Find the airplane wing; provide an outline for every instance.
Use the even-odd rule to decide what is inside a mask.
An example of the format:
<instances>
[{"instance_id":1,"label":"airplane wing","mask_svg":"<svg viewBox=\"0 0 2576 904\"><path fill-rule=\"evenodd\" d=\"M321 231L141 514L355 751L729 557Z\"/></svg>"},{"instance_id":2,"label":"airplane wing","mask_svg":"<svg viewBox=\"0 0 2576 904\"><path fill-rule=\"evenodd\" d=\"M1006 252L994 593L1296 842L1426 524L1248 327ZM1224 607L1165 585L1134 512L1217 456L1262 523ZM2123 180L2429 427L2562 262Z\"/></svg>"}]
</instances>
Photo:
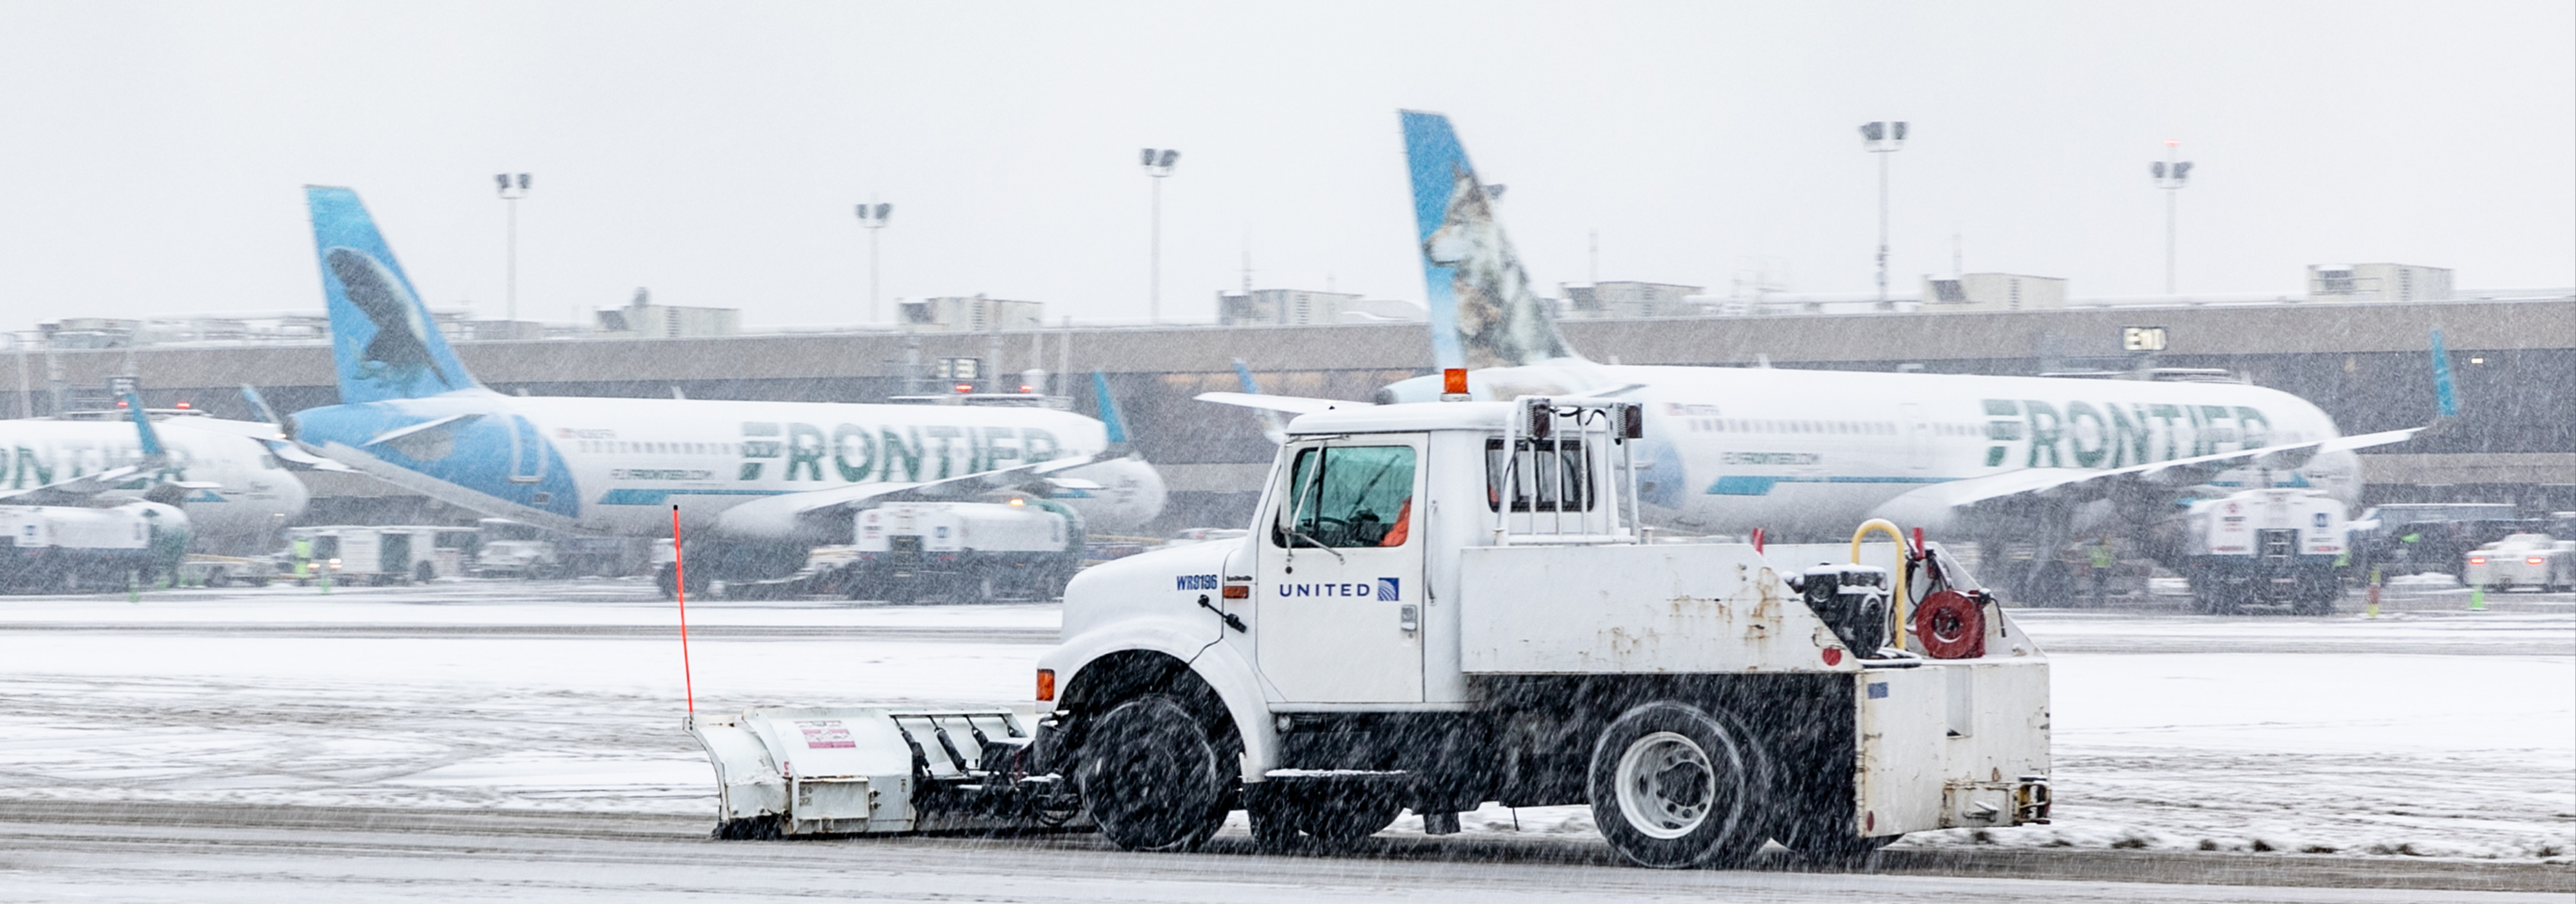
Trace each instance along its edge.
<instances>
[{"instance_id":1,"label":"airplane wing","mask_svg":"<svg viewBox=\"0 0 2576 904\"><path fill-rule=\"evenodd\" d=\"M1055 473L1094 463L1096 456L1075 456L928 482L861 484L766 497L732 506L718 516L718 529L726 532L765 533L765 528L834 510L854 510L881 501L955 501L969 499L996 490L1021 489L1035 492L1053 488L1097 489L1099 485L1083 479L1052 477Z\"/></svg>"},{"instance_id":2,"label":"airplane wing","mask_svg":"<svg viewBox=\"0 0 2576 904\"><path fill-rule=\"evenodd\" d=\"M483 413L467 413L447 416L407 425L380 433L367 440L363 445L370 446L378 445L418 433L450 425L473 420L482 417Z\"/></svg>"},{"instance_id":3,"label":"airplane wing","mask_svg":"<svg viewBox=\"0 0 2576 904\"><path fill-rule=\"evenodd\" d=\"M281 431L277 424L269 423L192 416L172 418L161 425L266 440L280 439Z\"/></svg>"},{"instance_id":4,"label":"airplane wing","mask_svg":"<svg viewBox=\"0 0 2576 904\"><path fill-rule=\"evenodd\" d=\"M290 470L361 473L356 469L338 461L316 455L293 443L283 440L270 438L262 440L273 455Z\"/></svg>"},{"instance_id":5,"label":"airplane wing","mask_svg":"<svg viewBox=\"0 0 2576 904\"><path fill-rule=\"evenodd\" d=\"M1249 408L1305 414L1344 408L1372 407L1372 403L1355 401L1233 392L1209 392L1194 396L1195 400Z\"/></svg>"},{"instance_id":6,"label":"airplane wing","mask_svg":"<svg viewBox=\"0 0 2576 904\"><path fill-rule=\"evenodd\" d=\"M355 469L336 461L318 456L282 438L277 424L199 417L170 419L165 425L246 438L261 442L279 462L291 470L312 470L357 473Z\"/></svg>"},{"instance_id":7,"label":"airplane wing","mask_svg":"<svg viewBox=\"0 0 2576 904\"><path fill-rule=\"evenodd\" d=\"M1951 510L2063 505L2095 501L2125 491L2153 488L2178 488L2204 483L2224 472L2250 466L2292 471L2320 453L2372 447L2406 441L2426 428L2422 427L2214 454L2107 470L2036 468L1930 485L1890 500L1880 512L1913 519L1899 523L1938 521Z\"/></svg>"},{"instance_id":8,"label":"airplane wing","mask_svg":"<svg viewBox=\"0 0 2576 904\"><path fill-rule=\"evenodd\" d=\"M0 494L0 504L40 506L81 505L97 495L150 472L158 466L129 465L31 488Z\"/></svg>"}]
</instances>

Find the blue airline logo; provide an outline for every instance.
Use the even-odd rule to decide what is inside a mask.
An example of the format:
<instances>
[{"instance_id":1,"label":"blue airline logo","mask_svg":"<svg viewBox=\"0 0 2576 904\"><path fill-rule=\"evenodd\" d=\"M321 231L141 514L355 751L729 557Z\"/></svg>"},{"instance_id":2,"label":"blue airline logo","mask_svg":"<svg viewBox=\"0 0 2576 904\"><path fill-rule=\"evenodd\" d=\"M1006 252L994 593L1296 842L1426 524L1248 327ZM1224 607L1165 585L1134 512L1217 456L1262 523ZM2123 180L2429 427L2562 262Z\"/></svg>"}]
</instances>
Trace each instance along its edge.
<instances>
[{"instance_id":1,"label":"blue airline logo","mask_svg":"<svg viewBox=\"0 0 2576 904\"><path fill-rule=\"evenodd\" d=\"M1304 583L1276 585L1278 595L1282 597L1329 597L1371 599L1391 602L1400 600L1400 582L1397 577L1376 578L1374 583Z\"/></svg>"}]
</instances>

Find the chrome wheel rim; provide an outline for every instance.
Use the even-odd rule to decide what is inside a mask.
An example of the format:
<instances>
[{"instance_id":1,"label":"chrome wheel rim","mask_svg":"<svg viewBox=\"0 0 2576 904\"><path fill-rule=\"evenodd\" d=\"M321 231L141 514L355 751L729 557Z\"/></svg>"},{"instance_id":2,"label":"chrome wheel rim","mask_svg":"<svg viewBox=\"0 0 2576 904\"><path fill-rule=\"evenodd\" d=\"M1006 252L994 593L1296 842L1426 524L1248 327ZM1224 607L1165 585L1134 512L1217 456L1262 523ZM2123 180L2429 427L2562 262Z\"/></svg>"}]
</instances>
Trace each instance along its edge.
<instances>
[{"instance_id":1,"label":"chrome wheel rim","mask_svg":"<svg viewBox=\"0 0 2576 904\"><path fill-rule=\"evenodd\" d=\"M1716 796L1716 772L1706 751L1688 736L1668 731L1652 733L1631 742L1618 763L1616 778L1619 809L1631 828L1652 838L1663 839L1681 838L1698 829L1708 819Z\"/></svg>"}]
</instances>

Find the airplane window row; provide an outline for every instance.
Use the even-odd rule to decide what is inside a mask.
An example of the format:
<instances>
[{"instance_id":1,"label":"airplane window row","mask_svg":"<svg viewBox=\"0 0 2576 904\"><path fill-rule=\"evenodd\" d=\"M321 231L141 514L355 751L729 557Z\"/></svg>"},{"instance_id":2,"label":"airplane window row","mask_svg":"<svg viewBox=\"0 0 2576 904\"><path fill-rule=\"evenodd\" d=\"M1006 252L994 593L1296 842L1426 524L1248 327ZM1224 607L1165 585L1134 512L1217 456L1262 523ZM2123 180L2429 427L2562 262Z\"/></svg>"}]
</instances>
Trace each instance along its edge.
<instances>
[{"instance_id":1,"label":"airplane window row","mask_svg":"<svg viewBox=\"0 0 2576 904\"><path fill-rule=\"evenodd\" d=\"M578 445L580 451L591 453L618 454L662 454L733 455L741 454L741 445L729 443L692 443L583 440Z\"/></svg>"},{"instance_id":2,"label":"airplane window row","mask_svg":"<svg viewBox=\"0 0 2576 904\"><path fill-rule=\"evenodd\" d=\"M1791 420L1712 418L1689 418L1688 429L1695 432L1768 433L1894 436L1900 433L1898 425L1891 422ZM1977 432L1973 425L1963 424L1936 423L1928 426L1934 434L1944 436L1974 436Z\"/></svg>"}]
</instances>

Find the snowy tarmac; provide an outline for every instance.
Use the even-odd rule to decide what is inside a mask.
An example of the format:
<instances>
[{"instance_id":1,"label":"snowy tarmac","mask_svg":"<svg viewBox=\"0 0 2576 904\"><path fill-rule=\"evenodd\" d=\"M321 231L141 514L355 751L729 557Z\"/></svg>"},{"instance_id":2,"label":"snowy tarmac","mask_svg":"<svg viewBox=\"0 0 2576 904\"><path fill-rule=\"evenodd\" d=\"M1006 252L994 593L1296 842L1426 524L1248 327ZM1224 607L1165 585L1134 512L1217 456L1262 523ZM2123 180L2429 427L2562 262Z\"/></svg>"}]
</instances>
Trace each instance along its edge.
<instances>
[{"instance_id":1,"label":"snowy tarmac","mask_svg":"<svg viewBox=\"0 0 2576 904\"><path fill-rule=\"evenodd\" d=\"M447 834L381 828L409 817L625 821L696 858L714 806L709 767L678 725L683 695L673 609L643 582L462 582L423 588L183 590L124 597L0 597L0 820L14 853L0 856L0 901L62 896L31 892L111 860L132 866L140 889L199 868L248 877L346 871L349 897L454 896L456 888L397 878ZM1928 872L1966 874L2018 857L2101 864L2161 856L2175 863L2333 863L2359 877L2442 864L2470 877L2482 867L2524 877L2501 883L2456 878L2412 887L2565 889L2576 836L2576 601L2565 595L2492 595L2487 612L2466 612L2466 593L2389 597L2385 618L2202 617L2167 609L2025 610L2016 615L2054 658L2058 812L2053 826L1915 835L1895 850ZM690 606L697 705L713 712L764 704L1027 704L1032 660L1055 639L1055 606L890 607L802 601L703 602ZM1585 869L1588 877L1514 880L1498 886L1538 899L1616 883L1705 896L1730 881L1737 895L1800 901L1830 889L1901 901L1958 880L1759 872L1666 885L1596 864L1541 863L1513 851L1602 851L1583 808L1491 809L1467 816L1464 838L1425 839L1410 816L1387 833L1391 849L1439 851L1486 844L1507 854L1491 871ZM828 850L841 866L782 867L780 883L877 861L863 852L901 850L910 871L951 856L1027 877L1108 857L1088 838L1030 842L1005 857L962 840L722 846L726 860ZM1265 900L1272 880L1301 880L1317 863L1245 856L1205 860L1121 856L1120 868L1193 877L1178 884L1075 897L1185 898L1193 885L1232 876L1226 899ZM617 868L640 850L546 831L522 832L573 861L600 865L603 884L562 887L562 893L649 900L648 885L703 886L678 864ZM1324 868L1342 893L1423 895L1464 865L1429 855L1365 858ZM369 812L372 828L206 827L207 814ZM89 846L51 843L64 820L118 837ZM2027 900L2086 900L2085 894L2025 877ZM2413 900L2421 897L2298 897L2276 888L2241 900ZM2185 871L2176 881L2278 881L2278 877ZM254 900L262 878L218 883ZM228 895L199 891L134 896L223 900ZM183 832L149 814L197 814ZM968 894L1010 900L1032 897L998 886Z\"/></svg>"}]
</instances>

